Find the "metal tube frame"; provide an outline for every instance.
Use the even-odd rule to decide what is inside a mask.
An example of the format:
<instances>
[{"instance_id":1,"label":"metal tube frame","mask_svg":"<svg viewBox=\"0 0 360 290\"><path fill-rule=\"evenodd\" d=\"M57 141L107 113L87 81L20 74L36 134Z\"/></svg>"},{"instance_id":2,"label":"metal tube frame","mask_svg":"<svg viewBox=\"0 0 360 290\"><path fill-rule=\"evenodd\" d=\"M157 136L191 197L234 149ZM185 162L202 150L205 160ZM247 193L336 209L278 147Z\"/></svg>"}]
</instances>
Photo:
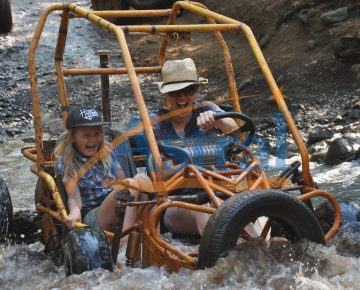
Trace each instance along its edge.
<instances>
[{"instance_id":1,"label":"metal tube frame","mask_svg":"<svg viewBox=\"0 0 360 290\"><path fill-rule=\"evenodd\" d=\"M157 199L158 206L151 212L151 205L141 209L143 221L141 228L143 234L164 257L174 264L193 269L196 267L193 257L197 254L185 254L173 247L163 240L157 231L158 222L161 214L165 209L173 206L213 214L223 201L217 198L214 191L219 191L230 196L236 194L236 186L242 181L246 180L249 189L260 188L272 188L269 181L255 158L250 161L248 170L243 170L235 164L227 164L233 174L240 174L237 180L228 179L229 171L223 171L211 172L198 166L189 165L186 169L166 180L162 173L163 165L154 135L137 76L138 73L159 73L165 61L165 55L170 33L179 32L205 31L213 32L223 54L234 111L241 111L234 73L229 50L222 36L221 31L242 31L245 35L279 108L284 114L286 122L298 148L302 159L302 175L305 182L304 195L299 196L300 200L305 201L316 196L326 197L334 207L336 215L334 224L324 239L329 240L336 232L340 224L340 208L333 196L323 191L315 190L309 167L309 156L303 140L293 120L257 42L250 28L245 24L209 10L202 4L188 1L177 1L172 9L160 10L132 11L90 11L73 4L54 4L45 9L39 20L29 49L28 60L34 122L36 148L28 148L23 150L23 155L37 164L31 170L46 182L51 191L59 213L55 212L40 205L36 206L38 210L45 212L59 220L63 220L67 214L52 176L45 172L45 166L50 163L44 159L41 120L41 109L36 74L36 66L35 53L48 16L55 11L62 11L59 32L55 52L55 67L59 90L59 99L63 113L63 119L66 123L68 103L64 75L91 75L128 74L140 115L142 124L122 136L118 137L115 144L119 144L127 138L144 129L154 160L161 170L151 174L154 187L160 198ZM64 69L62 64L66 41L69 21L72 17L86 19L93 23L114 34L120 48L125 68L82 68ZM125 37L125 33L164 33L165 37L161 41L158 53L159 66L151 67L134 67ZM168 192L190 181L205 189L211 200L214 207L201 206L167 199ZM154 17L167 16L168 20L167 25L117 26L100 17L144 17ZM174 25L181 8L205 17L209 24L185 25ZM90 159L80 171L79 176L97 161L99 156ZM109 146L101 150L100 154L107 154L113 147ZM221 182L228 184L233 190L221 186ZM128 188L133 186L120 182L121 186ZM112 233L107 233L108 237L113 237ZM184 177L185 172L190 176ZM265 231L262 236L266 235Z\"/></svg>"}]
</instances>

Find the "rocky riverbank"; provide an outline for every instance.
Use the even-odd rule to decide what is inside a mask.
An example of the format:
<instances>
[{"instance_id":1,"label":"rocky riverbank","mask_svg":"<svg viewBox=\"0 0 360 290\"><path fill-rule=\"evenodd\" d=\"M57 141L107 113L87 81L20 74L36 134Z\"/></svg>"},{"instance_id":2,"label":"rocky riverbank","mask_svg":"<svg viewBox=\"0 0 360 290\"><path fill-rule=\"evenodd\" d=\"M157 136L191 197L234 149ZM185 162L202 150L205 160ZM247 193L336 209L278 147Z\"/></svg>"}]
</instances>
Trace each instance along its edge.
<instances>
[{"instance_id":1,"label":"rocky riverbank","mask_svg":"<svg viewBox=\"0 0 360 290\"><path fill-rule=\"evenodd\" d=\"M302 0L296 1L244 0L238 3L228 0L223 1L221 6L214 0L203 1L209 8L248 24L252 29L261 46L278 84L282 87L284 95L289 97L286 101L297 125L308 144L313 160L330 164L359 158L360 80L360 5L355 1L312 1ZM6 35L0 35L0 57L1 61L0 80L0 141L20 135L32 129L31 100L27 69L27 52L34 29L41 11L52 2L48 1L13 0L12 5L15 25L13 31ZM242 105L243 111L254 119L261 136L272 136L277 128L276 122L273 117L262 117L267 113L276 112L275 105L269 97L265 82L257 70L253 58L229 36L227 40L234 60L234 66L240 96L258 95L254 98L243 98ZM222 60L211 56L216 49L207 38L192 41L191 45L185 44L183 49L170 50L169 57L181 57L191 52L191 56L196 60L202 75L209 78L209 85L201 92L205 96L225 96L224 73L219 69L224 65ZM38 73L41 78L40 88L44 97L42 101L47 118L47 123L60 114L55 102L57 91L54 81L55 75L49 68L53 60L41 52L38 58ZM74 52L80 47L104 48L107 39L102 33L83 24L77 24L76 35L83 33L89 34L92 43L77 36L68 42L67 49ZM151 62L156 56L158 41L129 37L128 41L135 63ZM69 82L77 89L76 102L87 102L91 92L100 89L99 80L85 77ZM114 89L113 95L122 95L122 100L116 102L117 111L116 120L136 109L132 100L131 90ZM150 107L158 105L157 91L153 86L142 84L145 98L150 102ZM188 13L184 13L179 21L185 22L189 20L203 23ZM296 153L294 144L289 140L287 146L287 157ZM57 33L58 26L56 21L49 23L49 33ZM80 64L82 59L72 59L70 64ZM51 40L43 45L46 51L52 45ZM276 150L274 140L271 140L272 152ZM78 4L89 8L89 3L82 2Z\"/></svg>"}]
</instances>

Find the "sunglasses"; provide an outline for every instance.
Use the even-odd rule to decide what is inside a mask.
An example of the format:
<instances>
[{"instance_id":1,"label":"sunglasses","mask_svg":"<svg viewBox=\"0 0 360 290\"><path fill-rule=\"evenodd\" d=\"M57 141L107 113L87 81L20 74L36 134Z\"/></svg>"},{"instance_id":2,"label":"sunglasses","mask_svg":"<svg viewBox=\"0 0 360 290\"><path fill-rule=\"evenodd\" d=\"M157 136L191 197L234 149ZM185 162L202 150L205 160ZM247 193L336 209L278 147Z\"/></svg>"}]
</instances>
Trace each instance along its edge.
<instances>
[{"instance_id":1,"label":"sunglasses","mask_svg":"<svg viewBox=\"0 0 360 290\"><path fill-rule=\"evenodd\" d=\"M181 97L179 96L183 95L187 97L194 95L196 92L198 87L196 85L192 85L180 90L168 92L168 95L171 97Z\"/></svg>"}]
</instances>

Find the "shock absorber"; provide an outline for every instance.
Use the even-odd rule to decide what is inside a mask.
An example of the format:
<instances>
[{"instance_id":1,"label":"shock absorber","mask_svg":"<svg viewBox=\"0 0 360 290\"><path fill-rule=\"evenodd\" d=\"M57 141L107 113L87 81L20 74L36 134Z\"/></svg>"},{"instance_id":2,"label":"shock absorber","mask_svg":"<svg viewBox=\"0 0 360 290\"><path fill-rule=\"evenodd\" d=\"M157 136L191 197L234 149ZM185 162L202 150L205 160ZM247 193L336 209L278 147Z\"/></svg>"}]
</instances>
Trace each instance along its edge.
<instances>
[{"instance_id":1,"label":"shock absorber","mask_svg":"<svg viewBox=\"0 0 360 290\"><path fill-rule=\"evenodd\" d=\"M126 255L126 266L131 267L133 267L137 259L139 251L140 241L141 235L139 231L137 230L133 230L129 235L127 246Z\"/></svg>"},{"instance_id":2,"label":"shock absorber","mask_svg":"<svg viewBox=\"0 0 360 290\"><path fill-rule=\"evenodd\" d=\"M117 217L113 242L112 245L112 253L113 263L116 264L120 241L122 237L122 233L124 220L126 209L127 203L132 201L134 199L133 198L128 190L124 190L119 192L118 191L116 198L116 206L115 206Z\"/></svg>"}]
</instances>

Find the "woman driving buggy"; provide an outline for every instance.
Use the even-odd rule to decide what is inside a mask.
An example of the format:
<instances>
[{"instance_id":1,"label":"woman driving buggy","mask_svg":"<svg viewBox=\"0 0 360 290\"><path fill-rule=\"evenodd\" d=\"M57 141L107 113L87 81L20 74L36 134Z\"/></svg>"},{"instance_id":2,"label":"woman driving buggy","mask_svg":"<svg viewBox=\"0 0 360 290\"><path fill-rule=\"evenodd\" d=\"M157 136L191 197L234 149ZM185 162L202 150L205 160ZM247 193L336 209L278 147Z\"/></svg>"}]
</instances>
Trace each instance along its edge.
<instances>
[{"instance_id":1,"label":"woman driving buggy","mask_svg":"<svg viewBox=\"0 0 360 290\"><path fill-rule=\"evenodd\" d=\"M215 120L213 115L224 111L213 103L208 101L200 103L196 102L198 87L207 83L207 79L198 76L194 62L190 57L182 60L176 60L166 61L161 70L162 82L158 83L160 92L163 93L163 107L148 114L151 119L155 119L165 114L170 114L170 118L164 120L153 124L153 129L156 140L178 139L205 136L212 133L213 129L217 129L224 133L230 132L238 127L235 121L230 118ZM203 213L174 207L170 207L165 211L160 221L160 232L170 232L178 234L202 234L204 228L210 215Z\"/></svg>"},{"instance_id":2,"label":"woman driving buggy","mask_svg":"<svg viewBox=\"0 0 360 290\"><path fill-rule=\"evenodd\" d=\"M168 119L153 125L153 129L157 140L186 138L191 137L200 137L209 134L212 129L218 129L224 133L230 132L238 127L235 121L230 118L215 120L213 115L224 111L213 103L208 101L200 103L196 103L198 87L207 83L207 79L198 76L194 62L190 57L182 60L174 60L165 62L161 71L162 81L158 83L160 92L163 93L163 99L164 107L155 112L150 113L150 118L153 119L161 115L172 112L172 117Z\"/></svg>"}]
</instances>

